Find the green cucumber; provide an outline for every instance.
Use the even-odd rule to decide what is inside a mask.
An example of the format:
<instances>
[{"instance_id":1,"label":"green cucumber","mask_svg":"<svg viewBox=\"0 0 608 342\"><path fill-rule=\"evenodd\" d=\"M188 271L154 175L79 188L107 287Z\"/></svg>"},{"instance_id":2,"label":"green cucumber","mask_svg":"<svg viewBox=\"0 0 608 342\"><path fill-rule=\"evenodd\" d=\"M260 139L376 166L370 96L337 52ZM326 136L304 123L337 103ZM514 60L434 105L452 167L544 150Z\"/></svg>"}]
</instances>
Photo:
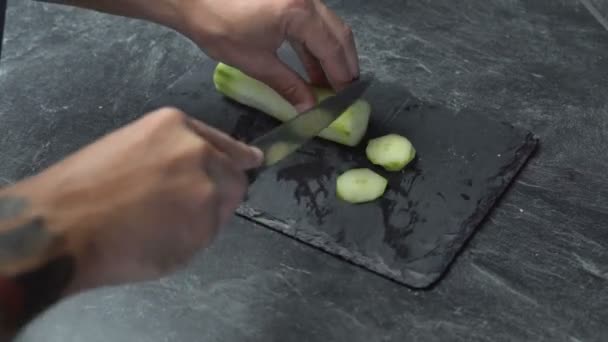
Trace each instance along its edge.
<instances>
[{"instance_id":1,"label":"green cucumber","mask_svg":"<svg viewBox=\"0 0 608 342\"><path fill-rule=\"evenodd\" d=\"M386 171L398 171L402 169L414 159L416 154L416 151L411 142L405 137L395 134L389 134L384 136L369 140L366 150L366 154L368 158L373 164L382 166Z\"/></svg>"},{"instance_id":2,"label":"green cucumber","mask_svg":"<svg viewBox=\"0 0 608 342\"><path fill-rule=\"evenodd\" d=\"M284 142L277 142L271 146L265 151L265 155L264 157L266 165L271 165L280 160L297 148L297 145Z\"/></svg>"},{"instance_id":3,"label":"green cucumber","mask_svg":"<svg viewBox=\"0 0 608 342\"><path fill-rule=\"evenodd\" d=\"M362 203L372 201L378 198L384 194L388 183L386 179L369 169L363 168L352 169L345 172L338 176L337 180L336 195L342 200L351 203Z\"/></svg>"},{"instance_id":4,"label":"green cucumber","mask_svg":"<svg viewBox=\"0 0 608 342\"><path fill-rule=\"evenodd\" d=\"M295 117L298 113L292 105L269 86L245 74L239 70L223 63L218 63L214 72L213 79L216 89L225 96L244 105L254 108L280 121L285 122ZM322 131L318 136L331 141L351 147L359 144L367 131L371 110L369 103L364 100L360 99L351 106L327 128ZM335 94L333 91L321 88L312 88L319 102L326 98Z\"/></svg>"}]
</instances>

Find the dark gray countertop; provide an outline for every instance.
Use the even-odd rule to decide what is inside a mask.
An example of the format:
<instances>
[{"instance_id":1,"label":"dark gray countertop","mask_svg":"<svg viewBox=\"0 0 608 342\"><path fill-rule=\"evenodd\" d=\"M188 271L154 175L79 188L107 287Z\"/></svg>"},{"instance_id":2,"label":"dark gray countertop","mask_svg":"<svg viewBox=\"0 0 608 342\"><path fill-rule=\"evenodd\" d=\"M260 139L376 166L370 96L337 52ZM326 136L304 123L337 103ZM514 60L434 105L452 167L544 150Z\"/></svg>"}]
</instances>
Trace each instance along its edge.
<instances>
[{"instance_id":1,"label":"dark gray countertop","mask_svg":"<svg viewBox=\"0 0 608 342\"><path fill-rule=\"evenodd\" d=\"M327 1L352 24L357 35L364 69L374 67L379 78L399 82L420 98L458 109L468 106L534 131L541 139L541 148L445 277L432 291L413 291L236 217L211 248L201 253L186 270L160 281L88 292L57 305L27 329L20 341L382 341L608 341L608 86L608 34L577 1L470 0L380 1ZM32 174L106 132L140 115L140 108L205 56L198 49L175 33L150 24L29 1L10 1L0 78L0 181L11 182ZM606 2L595 0L604 9Z\"/></svg>"}]
</instances>

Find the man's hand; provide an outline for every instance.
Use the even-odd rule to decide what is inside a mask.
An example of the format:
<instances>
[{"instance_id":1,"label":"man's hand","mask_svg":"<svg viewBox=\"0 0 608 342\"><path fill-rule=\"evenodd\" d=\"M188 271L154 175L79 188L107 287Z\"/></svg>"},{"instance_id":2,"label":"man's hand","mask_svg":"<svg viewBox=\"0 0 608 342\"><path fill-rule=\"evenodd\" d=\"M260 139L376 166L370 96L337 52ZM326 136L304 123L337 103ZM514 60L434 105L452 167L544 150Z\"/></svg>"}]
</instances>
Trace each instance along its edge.
<instances>
[{"instance_id":1,"label":"man's hand","mask_svg":"<svg viewBox=\"0 0 608 342\"><path fill-rule=\"evenodd\" d=\"M91 8L106 12L153 21L179 31L200 46L210 57L235 67L270 86L296 107L299 112L303 111L317 103L308 83L278 58L277 49L285 42L289 42L299 56L313 85L326 86L339 90L359 76L359 66L356 46L351 28L319 0L44 0Z\"/></svg>"},{"instance_id":2,"label":"man's hand","mask_svg":"<svg viewBox=\"0 0 608 342\"><path fill-rule=\"evenodd\" d=\"M183 0L184 26L183 33L201 46L210 57L236 67L251 76L269 85L301 111L308 109L316 103L314 96L304 80L278 58L276 51L287 40L298 54L312 83L316 85L331 86L338 91L360 75L356 47L351 28L339 18L319 0Z\"/></svg>"},{"instance_id":3,"label":"man's hand","mask_svg":"<svg viewBox=\"0 0 608 342\"><path fill-rule=\"evenodd\" d=\"M234 140L223 133L174 109L161 109L105 137L41 174L32 182L35 189L46 189L44 202L53 204L41 215L58 224L48 228L70 233L67 229L86 230L87 248L76 253L84 256L83 263L84 287L106 282L121 282L152 278L165 274L186 261L198 249L209 244L219 228L229 219L241 201L247 188L245 170L257 166L262 160L261 152Z\"/></svg>"},{"instance_id":4,"label":"man's hand","mask_svg":"<svg viewBox=\"0 0 608 342\"><path fill-rule=\"evenodd\" d=\"M64 274L67 288L42 290L65 295L86 288L150 279L161 276L184 264L196 251L210 243L220 227L229 219L241 201L247 188L245 170L260 165L262 157L260 152L174 109L161 109L108 135L37 175L0 191L0 276L17 277L41 269L57 258L68 257L72 259L73 274ZM37 283L52 284L46 279L36 279Z\"/></svg>"}]
</instances>

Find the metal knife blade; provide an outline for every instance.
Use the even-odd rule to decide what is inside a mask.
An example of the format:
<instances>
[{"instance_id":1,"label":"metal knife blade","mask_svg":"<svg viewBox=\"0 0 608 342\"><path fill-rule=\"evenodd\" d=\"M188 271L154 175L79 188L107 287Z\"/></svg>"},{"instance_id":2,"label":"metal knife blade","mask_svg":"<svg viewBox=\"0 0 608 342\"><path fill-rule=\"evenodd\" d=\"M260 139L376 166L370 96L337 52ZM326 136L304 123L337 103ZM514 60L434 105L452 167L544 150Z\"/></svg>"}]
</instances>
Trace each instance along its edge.
<instances>
[{"instance_id":1,"label":"metal knife blade","mask_svg":"<svg viewBox=\"0 0 608 342\"><path fill-rule=\"evenodd\" d=\"M249 144L261 149L265 156L264 163L261 168L257 169L256 173L277 163L297 150L302 146L315 137L333 122L347 109L363 95L374 79L373 75L367 75L358 79L349 85L339 93L322 101L316 106L309 110L299 115L249 143Z\"/></svg>"}]
</instances>

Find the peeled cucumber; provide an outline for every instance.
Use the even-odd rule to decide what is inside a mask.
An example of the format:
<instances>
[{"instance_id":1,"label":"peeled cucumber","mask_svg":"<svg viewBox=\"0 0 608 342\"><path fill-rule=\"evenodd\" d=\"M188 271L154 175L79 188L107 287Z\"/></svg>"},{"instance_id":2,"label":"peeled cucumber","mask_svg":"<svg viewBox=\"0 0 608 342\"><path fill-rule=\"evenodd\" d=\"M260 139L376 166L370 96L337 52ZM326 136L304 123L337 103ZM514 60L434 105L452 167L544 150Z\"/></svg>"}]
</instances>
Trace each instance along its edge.
<instances>
[{"instance_id":1,"label":"peeled cucumber","mask_svg":"<svg viewBox=\"0 0 608 342\"><path fill-rule=\"evenodd\" d=\"M297 145L290 144L285 142L278 142L273 145L266 150L265 155L265 165L271 165L278 161L282 159L292 151L297 148Z\"/></svg>"},{"instance_id":2,"label":"peeled cucumber","mask_svg":"<svg viewBox=\"0 0 608 342\"><path fill-rule=\"evenodd\" d=\"M337 186L336 191L338 198L350 203L362 203L372 201L378 198L384 194L388 183L386 179L369 169L365 168L358 169L351 169L341 174L337 179Z\"/></svg>"},{"instance_id":3,"label":"peeled cucumber","mask_svg":"<svg viewBox=\"0 0 608 342\"><path fill-rule=\"evenodd\" d=\"M274 90L265 84L243 73L239 70L223 63L218 63L215 69L213 78L216 89L225 96L245 105L263 112L283 122L290 120L298 114L294 107ZM360 99L350 107L326 129L317 136L337 143L349 146L357 146L367 131L371 110L369 103ZM335 95L332 91L320 88L312 88L319 102L328 97Z\"/></svg>"},{"instance_id":4,"label":"peeled cucumber","mask_svg":"<svg viewBox=\"0 0 608 342\"><path fill-rule=\"evenodd\" d=\"M370 140L366 148L366 154L368 158L373 164L382 166L386 171L398 171L402 169L415 158L416 152L411 142L405 137L395 134L389 134L387 135Z\"/></svg>"}]
</instances>

